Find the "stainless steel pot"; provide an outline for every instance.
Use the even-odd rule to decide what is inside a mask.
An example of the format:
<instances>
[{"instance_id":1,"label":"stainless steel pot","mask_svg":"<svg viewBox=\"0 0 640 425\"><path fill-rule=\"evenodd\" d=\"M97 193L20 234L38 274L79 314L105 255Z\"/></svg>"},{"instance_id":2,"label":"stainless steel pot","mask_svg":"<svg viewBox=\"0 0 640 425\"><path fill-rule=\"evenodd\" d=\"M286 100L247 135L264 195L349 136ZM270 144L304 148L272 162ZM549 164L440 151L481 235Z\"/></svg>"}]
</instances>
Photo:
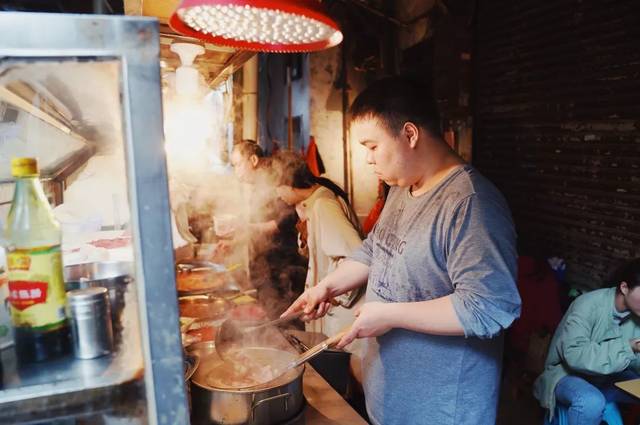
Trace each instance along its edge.
<instances>
[{"instance_id":1,"label":"stainless steel pot","mask_svg":"<svg viewBox=\"0 0 640 425\"><path fill-rule=\"evenodd\" d=\"M207 384L207 375L223 361L218 357L213 342L193 344L188 351L200 357L200 364L192 378L191 392L192 402L192 423L199 425L273 425L289 420L301 411L304 403L302 377L304 370L303 365L272 381L260 386L242 389L226 389L212 387ZM274 348L262 347L250 347L243 350L254 350L273 359L275 367L286 365L296 358L295 354Z\"/></svg>"},{"instance_id":2,"label":"stainless steel pot","mask_svg":"<svg viewBox=\"0 0 640 425\"><path fill-rule=\"evenodd\" d=\"M189 405L191 411L191 378L195 372L199 364L199 357L189 354L185 353L184 358L184 371L185 387L187 394L187 398Z\"/></svg>"}]
</instances>

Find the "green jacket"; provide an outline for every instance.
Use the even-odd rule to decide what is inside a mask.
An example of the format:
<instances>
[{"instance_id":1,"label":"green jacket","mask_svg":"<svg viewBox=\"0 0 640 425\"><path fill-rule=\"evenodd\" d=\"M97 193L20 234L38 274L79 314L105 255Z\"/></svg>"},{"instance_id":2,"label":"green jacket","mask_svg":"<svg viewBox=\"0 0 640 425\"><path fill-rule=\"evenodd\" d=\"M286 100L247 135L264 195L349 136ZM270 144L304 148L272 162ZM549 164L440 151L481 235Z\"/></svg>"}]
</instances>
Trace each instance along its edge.
<instances>
[{"instance_id":1,"label":"green jacket","mask_svg":"<svg viewBox=\"0 0 640 425\"><path fill-rule=\"evenodd\" d=\"M567 375L594 376L608 375L621 372L630 367L640 373L640 357L632 351L629 340L640 337L640 320L631 313L620 325L614 321L614 303L616 288L604 288L581 295L571 305L559 325L551 342L545 365L545 370L537 379L534 385L534 394L543 407L547 408L552 418L556 403L555 388L559 381Z\"/></svg>"}]
</instances>

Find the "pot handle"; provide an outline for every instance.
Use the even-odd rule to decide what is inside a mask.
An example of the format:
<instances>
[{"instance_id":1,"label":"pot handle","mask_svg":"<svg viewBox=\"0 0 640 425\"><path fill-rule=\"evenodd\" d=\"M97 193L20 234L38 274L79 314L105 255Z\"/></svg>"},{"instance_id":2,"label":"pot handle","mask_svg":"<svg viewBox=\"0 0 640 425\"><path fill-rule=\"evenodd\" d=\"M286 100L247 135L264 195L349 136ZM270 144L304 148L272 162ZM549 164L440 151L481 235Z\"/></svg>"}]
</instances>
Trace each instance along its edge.
<instances>
[{"instance_id":1,"label":"pot handle","mask_svg":"<svg viewBox=\"0 0 640 425\"><path fill-rule=\"evenodd\" d=\"M281 394L270 397L265 398L258 401L252 404L252 409L251 413L252 417L252 422L254 421L255 409L261 405L261 404L273 401L273 400L280 399L284 398L285 407L285 411L288 411L288 400L290 396L291 398L291 393L284 393L282 394Z\"/></svg>"}]
</instances>

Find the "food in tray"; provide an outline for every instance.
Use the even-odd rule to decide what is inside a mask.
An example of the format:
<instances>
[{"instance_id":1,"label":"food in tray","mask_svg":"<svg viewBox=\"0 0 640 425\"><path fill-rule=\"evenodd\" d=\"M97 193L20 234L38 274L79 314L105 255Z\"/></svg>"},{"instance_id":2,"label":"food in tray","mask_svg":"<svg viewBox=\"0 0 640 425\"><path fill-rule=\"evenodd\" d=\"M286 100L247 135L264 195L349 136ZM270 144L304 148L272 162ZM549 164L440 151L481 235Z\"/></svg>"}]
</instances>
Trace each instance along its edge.
<instances>
[{"instance_id":1,"label":"food in tray","mask_svg":"<svg viewBox=\"0 0 640 425\"><path fill-rule=\"evenodd\" d=\"M219 327L223 319L194 319L184 318L180 317L182 340L184 346L199 342L214 341Z\"/></svg>"},{"instance_id":2,"label":"food in tray","mask_svg":"<svg viewBox=\"0 0 640 425\"><path fill-rule=\"evenodd\" d=\"M224 289L226 282L227 275L210 271L205 271L183 272L177 274L176 278L178 291L183 292L189 292L207 290Z\"/></svg>"},{"instance_id":3,"label":"food in tray","mask_svg":"<svg viewBox=\"0 0 640 425\"><path fill-rule=\"evenodd\" d=\"M91 245L100 248L110 249L123 248L131 245L131 241L132 241L130 236L121 237L112 239L99 239L88 242Z\"/></svg>"},{"instance_id":4,"label":"food in tray","mask_svg":"<svg viewBox=\"0 0 640 425\"><path fill-rule=\"evenodd\" d=\"M181 335L183 348L184 347L188 347L192 344L199 343L200 341L200 337L194 336L191 335L186 333L182 333Z\"/></svg>"},{"instance_id":5,"label":"food in tray","mask_svg":"<svg viewBox=\"0 0 640 425\"><path fill-rule=\"evenodd\" d=\"M180 298L179 303L180 316L183 317L216 319L225 317L227 313L233 304L223 298L202 296L193 296Z\"/></svg>"},{"instance_id":6,"label":"food in tray","mask_svg":"<svg viewBox=\"0 0 640 425\"><path fill-rule=\"evenodd\" d=\"M217 327L213 326L204 326L202 327L188 330L186 334L188 337L189 343L201 342L210 341L214 341L217 330Z\"/></svg>"},{"instance_id":7,"label":"food in tray","mask_svg":"<svg viewBox=\"0 0 640 425\"><path fill-rule=\"evenodd\" d=\"M232 302L237 305L243 305L255 303L257 300L253 297L250 295L243 294L232 299Z\"/></svg>"},{"instance_id":8,"label":"food in tray","mask_svg":"<svg viewBox=\"0 0 640 425\"><path fill-rule=\"evenodd\" d=\"M196 320L196 318L184 317L180 317L179 320L181 332L184 333L188 331L191 326Z\"/></svg>"}]
</instances>

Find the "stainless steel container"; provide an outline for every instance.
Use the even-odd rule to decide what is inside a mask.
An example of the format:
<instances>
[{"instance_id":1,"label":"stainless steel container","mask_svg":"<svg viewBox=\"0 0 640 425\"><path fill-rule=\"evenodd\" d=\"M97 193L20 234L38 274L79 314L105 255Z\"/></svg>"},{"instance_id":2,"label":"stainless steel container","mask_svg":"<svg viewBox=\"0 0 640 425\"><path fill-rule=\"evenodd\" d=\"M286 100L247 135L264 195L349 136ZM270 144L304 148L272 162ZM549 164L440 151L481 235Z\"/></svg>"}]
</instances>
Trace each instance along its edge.
<instances>
[{"instance_id":1,"label":"stainless steel container","mask_svg":"<svg viewBox=\"0 0 640 425\"><path fill-rule=\"evenodd\" d=\"M113 351L113 335L109 302L108 289L100 287L89 288L74 290L67 293L68 313L70 320L73 342L74 356L81 359L90 359L109 354Z\"/></svg>"},{"instance_id":2,"label":"stainless steel container","mask_svg":"<svg viewBox=\"0 0 640 425\"><path fill-rule=\"evenodd\" d=\"M190 347L189 351L200 358L200 364L192 378L191 392L192 404L192 424L197 425L275 425L286 421L296 416L302 410L304 403L302 377L304 370L303 365L288 372L283 376L273 381L257 387L241 389L225 389L212 387L206 384L208 374L222 361L216 353L214 343L200 343ZM246 350L256 350L273 358L277 365L289 364L296 356L289 352L273 348L259 347L251 347Z\"/></svg>"},{"instance_id":3,"label":"stainless steel container","mask_svg":"<svg viewBox=\"0 0 640 425\"><path fill-rule=\"evenodd\" d=\"M83 288L96 287L103 287L108 289L109 293L111 313L116 322L124 305L124 294L127 286L133 279L134 268L132 262L110 261L106 262L99 262L79 264L64 267L64 277L66 290L69 291Z\"/></svg>"}]
</instances>

